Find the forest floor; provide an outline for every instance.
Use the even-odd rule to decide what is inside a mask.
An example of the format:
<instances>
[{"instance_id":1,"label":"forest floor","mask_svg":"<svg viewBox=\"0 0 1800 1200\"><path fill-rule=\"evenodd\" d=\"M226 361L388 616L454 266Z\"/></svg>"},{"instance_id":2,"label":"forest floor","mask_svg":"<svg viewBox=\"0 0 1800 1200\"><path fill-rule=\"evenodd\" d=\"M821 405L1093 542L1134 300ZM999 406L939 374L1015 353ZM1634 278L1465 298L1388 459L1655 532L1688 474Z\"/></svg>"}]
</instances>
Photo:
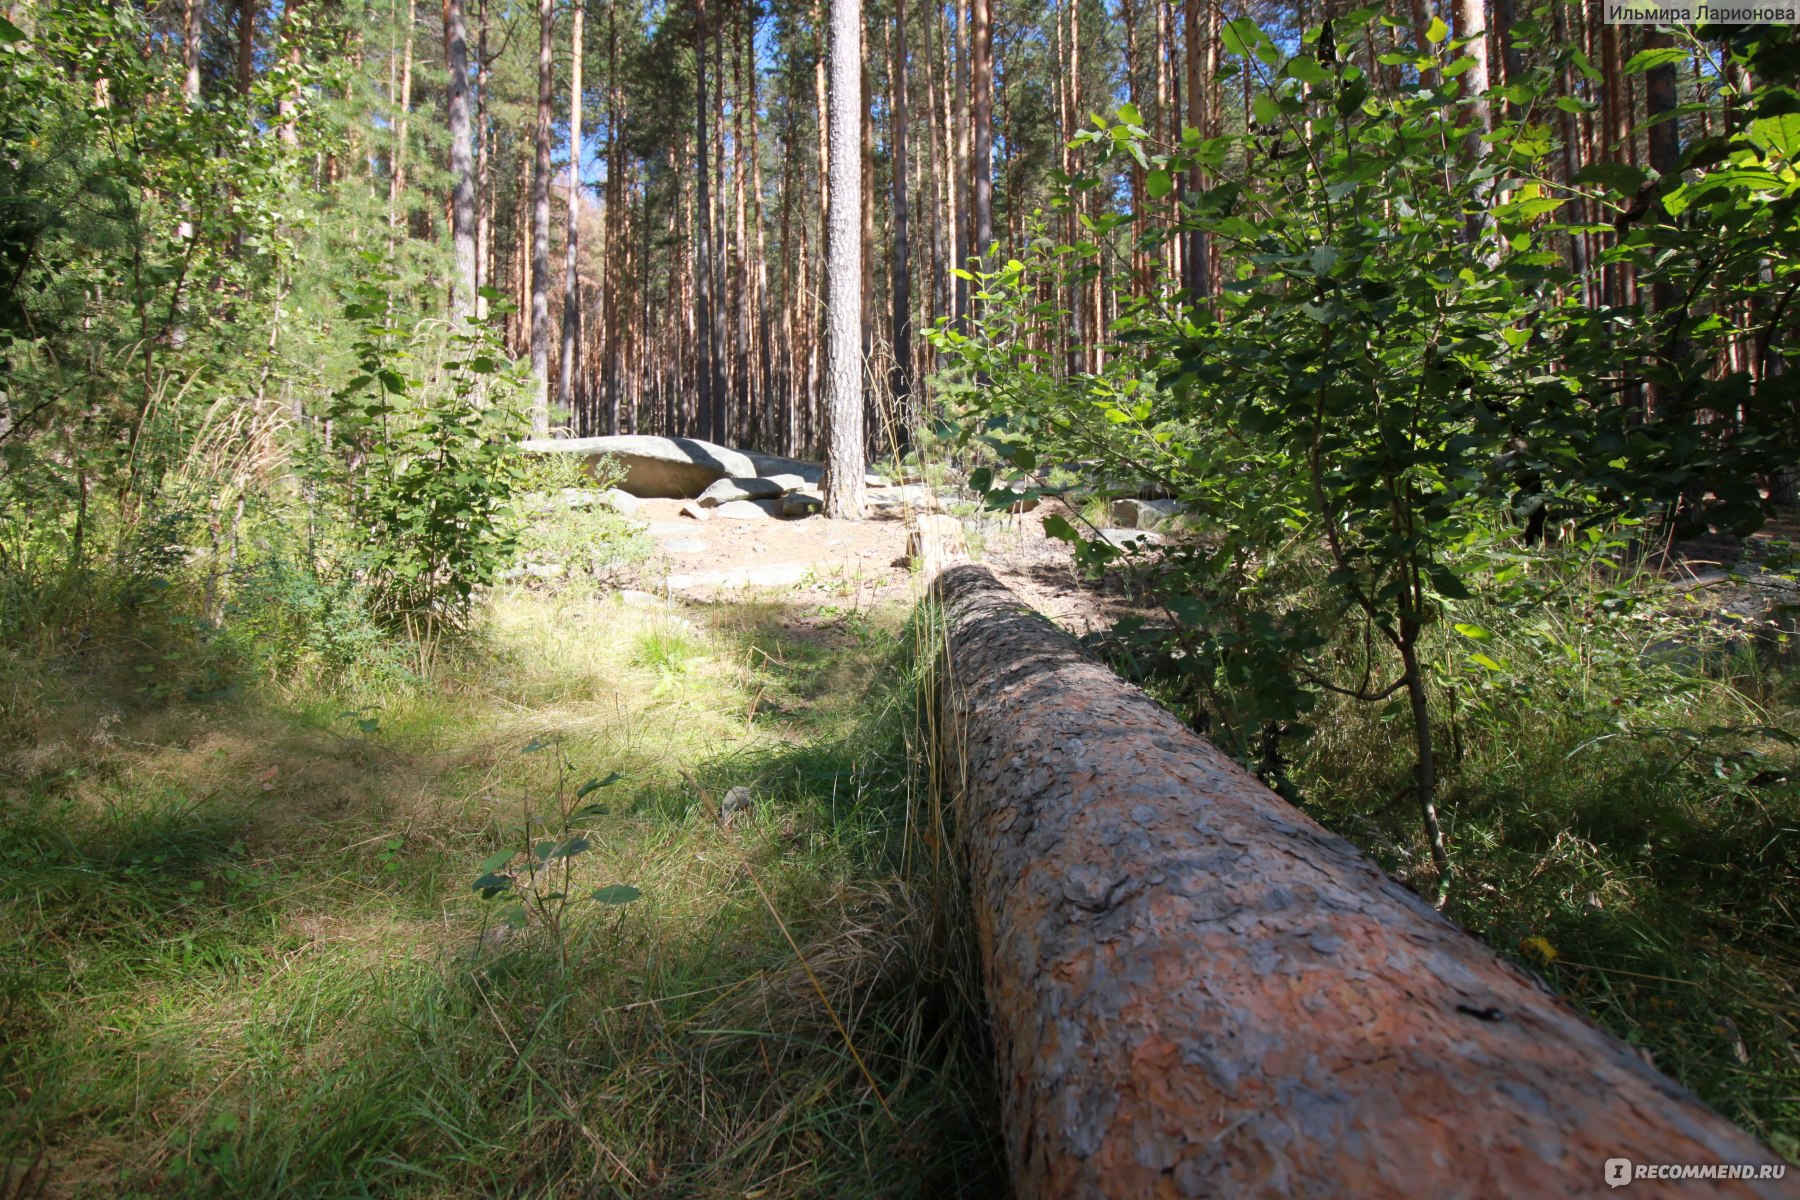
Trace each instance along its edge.
<instances>
[{"instance_id":1,"label":"forest floor","mask_svg":"<svg viewBox=\"0 0 1800 1200\"><path fill-rule=\"evenodd\" d=\"M816 519L729 532L717 521L700 530L721 565L754 564L806 544L819 570L804 587L737 590L726 604L688 604L586 587L533 584L495 593L474 638L419 665L413 683L370 696L271 685L190 697L158 654L72 653L51 663L0 662L14 724L0 744L0 1080L10 1114L0 1125L0 1195L12 1196L983 1196L1004 1194L991 1078L956 885L920 773L909 574L890 565L904 547L898 521L845 530ZM524 918L471 888L484 871L524 872L529 845L557 837L582 783L621 776L581 798L608 808L569 827L592 843Z\"/></svg>"},{"instance_id":2,"label":"forest floor","mask_svg":"<svg viewBox=\"0 0 1800 1200\"><path fill-rule=\"evenodd\" d=\"M926 1197L1006 1195L986 1027L960 887L927 776L913 616L921 581L904 562L905 520L692 521L672 501L646 503L648 554L625 590L534 579L494 592L471 639L416 664L409 682L351 692L275 683L196 691L179 656L147 639L0 664L0 987L1 1197L338 1196ZM1572 717L1526 747L1476 739L1449 784L1466 881L1456 915L1756 1131L1792 1154L1792 952L1781 881L1792 879L1791 788L1763 783L1773 758L1744 758L1743 782L1725 787L1721 766L1611 741L1605 762L1580 750L1595 734ZM1372 717L1347 714L1322 727L1305 805L1401 871L1407 864L1390 798L1405 770ZM973 551L1027 600L1078 634L1102 630L1132 602L1129 587L1084 583L1037 514L991 519L970 530ZM528 847L562 838L562 813L599 799L607 808L570 826L590 844L525 915L471 886L496 869L529 883ZM1770 726L1798 711L1783 684L1758 689ZM756 570L766 586L712 575Z\"/></svg>"}]
</instances>

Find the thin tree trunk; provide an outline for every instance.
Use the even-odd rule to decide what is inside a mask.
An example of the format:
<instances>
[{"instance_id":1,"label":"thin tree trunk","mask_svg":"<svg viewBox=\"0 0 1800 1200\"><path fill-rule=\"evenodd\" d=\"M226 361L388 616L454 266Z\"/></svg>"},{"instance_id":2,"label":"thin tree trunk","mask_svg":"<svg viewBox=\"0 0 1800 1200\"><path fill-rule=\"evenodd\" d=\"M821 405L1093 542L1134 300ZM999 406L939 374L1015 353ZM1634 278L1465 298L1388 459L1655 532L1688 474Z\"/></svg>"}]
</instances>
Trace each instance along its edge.
<instances>
[{"instance_id":1,"label":"thin tree trunk","mask_svg":"<svg viewBox=\"0 0 1800 1200\"><path fill-rule=\"evenodd\" d=\"M413 78L414 42L417 0L408 0L397 108L394 119L394 152L390 183L389 208L389 230L397 230L401 220L407 183L406 166Z\"/></svg>"},{"instance_id":2,"label":"thin tree trunk","mask_svg":"<svg viewBox=\"0 0 1800 1200\"><path fill-rule=\"evenodd\" d=\"M892 119L890 125L893 186L893 237L892 328L894 364L890 384L896 419L902 438L910 429L909 409L912 375L912 314L909 241L907 45L905 0L895 0L895 28L892 62Z\"/></svg>"},{"instance_id":3,"label":"thin tree trunk","mask_svg":"<svg viewBox=\"0 0 1800 1200\"><path fill-rule=\"evenodd\" d=\"M554 0L538 0L539 36L536 121L534 136L535 161L532 179L531 350L533 392L531 422L534 435L546 435L549 427L549 400L548 391L550 328L548 306L550 271L550 188L551 158L550 147L554 65L553 59Z\"/></svg>"},{"instance_id":4,"label":"thin tree trunk","mask_svg":"<svg viewBox=\"0 0 1800 1200\"><path fill-rule=\"evenodd\" d=\"M236 65L237 87L240 97L246 100L250 97L254 80L255 29L258 7L257 0L238 0L237 11L237 54Z\"/></svg>"},{"instance_id":5,"label":"thin tree trunk","mask_svg":"<svg viewBox=\"0 0 1800 1200\"><path fill-rule=\"evenodd\" d=\"M862 259L860 220L862 179L859 158L861 95L861 12L856 0L831 0L831 120L830 209L828 227L828 451L825 484L826 514L841 519L862 518L864 463L862 357L860 344Z\"/></svg>"},{"instance_id":6,"label":"thin tree trunk","mask_svg":"<svg viewBox=\"0 0 1800 1200\"><path fill-rule=\"evenodd\" d=\"M569 108L569 133L570 155L565 246L564 297L558 403L573 413L577 397L576 379L580 366L582 318L578 264L579 243L582 145L582 85L584 6L581 0L576 0L572 13L572 59Z\"/></svg>"},{"instance_id":7,"label":"thin tree trunk","mask_svg":"<svg viewBox=\"0 0 1800 1200\"><path fill-rule=\"evenodd\" d=\"M987 256L994 241L992 159L993 55L990 0L972 0L971 76L972 140L971 153L974 241L970 256Z\"/></svg>"},{"instance_id":8,"label":"thin tree trunk","mask_svg":"<svg viewBox=\"0 0 1800 1200\"><path fill-rule=\"evenodd\" d=\"M451 311L453 322L462 326L473 314L477 282L475 208L471 127L468 94L469 81L466 25L462 0L445 0L446 50L449 78L447 108L451 141L452 221L455 269L451 291Z\"/></svg>"},{"instance_id":9,"label":"thin tree trunk","mask_svg":"<svg viewBox=\"0 0 1800 1200\"><path fill-rule=\"evenodd\" d=\"M697 319L694 342L698 382L697 398L704 435L710 439L725 437L723 418L725 394L714 326L714 273L708 120L710 111L707 85L706 0L695 0L695 49L696 99L695 132L696 178L694 255L696 295L694 309Z\"/></svg>"}]
</instances>

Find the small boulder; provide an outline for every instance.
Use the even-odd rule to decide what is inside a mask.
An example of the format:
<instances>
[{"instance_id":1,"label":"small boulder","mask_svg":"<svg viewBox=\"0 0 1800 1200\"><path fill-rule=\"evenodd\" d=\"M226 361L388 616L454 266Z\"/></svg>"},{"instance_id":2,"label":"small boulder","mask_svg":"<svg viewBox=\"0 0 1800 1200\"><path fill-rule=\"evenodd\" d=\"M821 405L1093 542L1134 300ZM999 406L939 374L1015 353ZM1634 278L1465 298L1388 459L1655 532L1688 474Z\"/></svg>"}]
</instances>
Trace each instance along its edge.
<instances>
[{"instance_id":1,"label":"small boulder","mask_svg":"<svg viewBox=\"0 0 1800 1200\"><path fill-rule=\"evenodd\" d=\"M792 473L782 473L765 477L768 482L779 485L783 494L802 490L811 485L810 481L800 475Z\"/></svg>"},{"instance_id":2,"label":"small boulder","mask_svg":"<svg viewBox=\"0 0 1800 1200\"><path fill-rule=\"evenodd\" d=\"M781 500L772 499L761 499L753 500L745 499L731 501L717 505L712 511L713 515L723 519L744 521L749 520L763 520L780 513Z\"/></svg>"},{"instance_id":3,"label":"small boulder","mask_svg":"<svg viewBox=\"0 0 1800 1200\"><path fill-rule=\"evenodd\" d=\"M623 515L632 515L636 513L640 505L639 499L618 488L610 488L598 493L599 501L614 511Z\"/></svg>"},{"instance_id":4,"label":"small boulder","mask_svg":"<svg viewBox=\"0 0 1800 1200\"><path fill-rule=\"evenodd\" d=\"M1178 506L1174 500L1149 500L1134 498L1115 499L1111 505L1110 514L1114 525L1123 529L1149 529L1161 524L1176 514Z\"/></svg>"},{"instance_id":5,"label":"small boulder","mask_svg":"<svg viewBox=\"0 0 1800 1200\"><path fill-rule=\"evenodd\" d=\"M794 492L785 496L782 500L781 516L790 519L812 516L822 511L823 503L821 497L801 492Z\"/></svg>"},{"instance_id":6,"label":"small boulder","mask_svg":"<svg viewBox=\"0 0 1800 1200\"><path fill-rule=\"evenodd\" d=\"M762 499L779 497L788 489L776 480L759 477L737 477L720 479L709 485L698 497L698 503L709 508L736 501Z\"/></svg>"},{"instance_id":7,"label":"small boulder","mask_svg":"<svg viewBox=\"0 0 1800 1200\"><path fill-rule=\"evenodd\" d=\"M1117 549L1128 551L1136 549L1143 549L1161 544L1165 539L1159 534L1143 530L1112 528L1104 528L1097 531L1099 537Z\"/></svg>"},{"instance_id":8,"label":"small boulder","mask_svg":"<svg viewBox=\"0 0 1800 1200\"><path fill-rule=\"evenodd\" d=\"M751 807L754 799L750 789L744 786L736 786L725 792L719 803L721 825L729 826L739 813Z\"/></svg>"},{"instance_id":9,"label":"small boulder","mask_svg":"<svg viewBox=\"0 0 1800 1200\"><path fill-rule=\"evenodd\" d=\"M679 510L680 514L697 520L710 520L714 514L710 508L703 507L696 501L690 501L683 504Z\"/></svg>"}]
</instances>

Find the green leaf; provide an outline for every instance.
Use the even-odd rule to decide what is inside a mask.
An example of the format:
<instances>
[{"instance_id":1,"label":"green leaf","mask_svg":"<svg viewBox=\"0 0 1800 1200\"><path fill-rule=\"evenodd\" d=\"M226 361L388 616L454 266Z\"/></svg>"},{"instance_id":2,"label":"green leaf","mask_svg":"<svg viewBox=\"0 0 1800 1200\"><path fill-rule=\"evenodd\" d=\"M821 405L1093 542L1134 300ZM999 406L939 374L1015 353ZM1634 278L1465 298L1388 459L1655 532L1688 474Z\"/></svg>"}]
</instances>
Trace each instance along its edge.
<instances>
[{"instance_id":1,"label":"green leaf","mask_svg":"<svg viewBox=\"0 0 1800 1200\"><path fill-rule=\"evenodd\" d=\"M622 780L623 776L617 772L613 772L602 779L590 779L579 787L574 796L578 801L597 790L611 786Z\"/></svg>"},{"instance_id":2,"label":"green leaf","mask_svg":"<svg viewBox=\"0 0 1800 1200\"><path fill-rule=\"evenodd\" d=\"M1499 672L1503 670L1501 664L1484 653L1477 652L1470 657L1470 661L1490 671Z\"/></svg>"},{"instance_id":3,"label":"green leaf","mask_svg":"<svg viewBox=\"0 0 1800 1200\"><path fill-rule=\"evenodd\" d=\"M1625 74L1638 74L1663 66L1683 64L1690 60L1690 50L1678 47L1658 47L1643 50L1632 56L1623 69Z\"/></svg>"},{"instance_id":4,"label":"green leaf","mask_svg":"<svg viewBox=\"0 0 1800 1200\"><path fill-rule=\"evenodd\" d=\"M640 889L629 885L616 884L596 889L591 894L594 900L604 904L613 905L628 904L640 898L642 894Z\"/></svg>"},{"instance_id":5,"label":"green leaf","mask_svg":"<svg viewBox=\"0 0 1800 1200\"><path fill-rule=\"evenodd\" d=\"M552 861L574 857L590 849L592 844L590 840L584 837L577 836L568 839L555 846L545 860Z\"/></svg>"},{"instance_id":6,"label":"green leaf","mask_svg":"<svg viewBox=\"0 0 1800 1200\"><path fill-rule=\"evenodd\" d=\"M1141 127L1145 124L1139 108L1135 104L1127 102L1118 108L1118 120L1127 125Z\"/></svg>"},{"instance_id":7,"label":"green leaf","mask_svg":"<svg viewBox=\"0 0 1800 1200\"><path fill-rule=\"evenodd\" d=\"M1596 184L1623 195L1633 195L1648 177L1642 169L1625 163L1604 161L1596 161L1584 167L1573 176L1572 182L1579 184Z\"/></svg>"},{"instance_id":8,"label":"green leaf","mask_svg":"<svg viewBox=\"0 0 1800 1200\"><path fill-rule=\"evenodd\" d=\"M1168 170L1157 169L1150 172L1146 178L1146 191L1151 199L1159 200L1164 198L1172 192L1174 187L1173 177Z\"/></svg>"},{"instance_id":9,"label":"green leaf","mask_svg":"<svg viewBox=\"0 0 1800 1200\"><path fill-rule=\"evenodd\" d=\"M1253 98L1253 108L1255 119L1259 124L1270 125L1276 124L1280 119L1281 112L1279 106L1275 100L1266 93L1258 93Z\"/></svg>"},{"instance_id":10,"label":"green leaf","mask_svg":"<svg viewBox=\"0 0 1800 1200\"><path fill-rule=\"evenodd\" d=\"M0 44L10 44L25 40L27 36L24 32L11 22L4 18L0 18Z\"/></svg>"},{"instance_id":11,"label":"green leaf","mask_svg":"<svg viewBox=\"0 0 1800 1200\"><path fill-rule=\"evenodd\" d=\"M1425 35L1427 42L1434 45L1442 43L1449 35L1449 26L1439 17L1434 15L1426 31Z\"/></svg>"},{"instance_id":12,"label":"green leaf","mask_svg":"<svg viewBox=\"0 0 1800 1200\"><path fill-rule=\"evenodd\" d=\"M1315 59L1308 55L1301 55L1289 60L1284 69L1285 74L1304 83L1311 85L1326 83L1332 78L1329 72Z\"/></svg>"},{"instance_id":13,"label":"green leaf","mask_svg":"<svg viewBox=\"0 0 1800 1200\"><path fill-rule=\"evenodd\" d=\"M472 885L472 890L482 893L482 899L491 899L514 886L514 880L511 876L490 872L478 878Z\"/></svg>"},{"instance_id":14,"label":"green leaf","mask_svg":"<svg viewBox=\"0 0 1800 1200\"><path fill-rule=\"evenodd\" d=\"M516 851L511 848L495 852L482 862L481 870L485 873L491 873L496 872L507 864L515 856Z\"/></svg>"},{"instance_id":15,"label":"green leaf","mask_svg":"<svg viewBox=\"0 0 1800 1200\"><path fill-rule=\"evenodd\" d=\"M1477 641L1487 641L1492 639L1493 635L1487 628L1471 623L1458 622L1453 624L1453 628L1460 634Z\"/></svg>"},{"instance_id":16,"label":"green leaf","mask_svg":"<svg viewBox=\"0 0 1800 1200\"><path fill-rule=\"evenodd\" d=\"M1753 142L1772 150L1790 160L1800 158L1800 113L1790 113L1758 118L1750 122L1750 136Z\"/></svg>"},{"instance_id":17,"label":"green leaf","mask_svg":"<svg viewBox=\"0 0 1800 1200\"><path fill-rule=\"evenodd\" d=\"M1081 539L1079 534L1066 518L1056 514L1050 514L1043 519L1043 527L1046 535L1069 543L1078 543Z\"/></svg>"}]
</instances>

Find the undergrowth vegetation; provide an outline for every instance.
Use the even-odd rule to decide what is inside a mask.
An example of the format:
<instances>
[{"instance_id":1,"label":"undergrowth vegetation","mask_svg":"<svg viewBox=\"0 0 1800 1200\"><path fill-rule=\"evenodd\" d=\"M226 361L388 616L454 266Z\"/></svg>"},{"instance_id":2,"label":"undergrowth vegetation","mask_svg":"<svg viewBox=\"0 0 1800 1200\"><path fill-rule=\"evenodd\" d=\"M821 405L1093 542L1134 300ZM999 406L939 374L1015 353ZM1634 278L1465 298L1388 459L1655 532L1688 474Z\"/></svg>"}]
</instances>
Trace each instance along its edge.
<instances>
[{"instance_id":1,"label":"undergrowth vegetation","mask_svg":"<svg viewBox=\"0 0 1800 1200\"><path fill-rule=\"evenodd\" d=\"M1554 983L1715 1105L1800 1162L1800 920L1800 680L1794 668L1796 561L1779 523L1799 442L1791 312L1766 308L1766 288L1793 289L1800 182L1791 29L1680 30L1623 68L1644 75L1692 53L1732 67L1758 63L1757 90L1708 103L1708 135L1682 146L1660 119L1651 168L1615 160L1557 179L1557 73L1593 69L1535 10L1508 31L1536 57L1488 94L1469 84L1483 38L1362 8L1286 37L1243 17L1223 23L1220 74L1245 94L1244 126L1160 137L1133 103L1076 137L1080 169L1026 243L966 274L978 301L967 322L938 322L944 436L990 511L1048 499L1044 524L1091 574L1129 574L1144 602L1102 645L1113 661L1286 796L1362 845L1408 886ZM1113 501L1155 496L1179 515L1152 546L1107 528ZM1077 321L1094 291L1120 296L1117 315L1100 331ZM1141 287L1145 259L1174 249L1185 273ZM1133 174L1134 206L1106 183L1121 168ZM1603 248L1591 259L1569 247L1597 233Z\"/></svg>"},{"instance_id":2,"label":"undergrowth vegetation","mask_svg":"<svg viewBox=\"0 0 1800 1200\"><path fill-rule=\"evenodd\" d=\"M497 593L468 637L402 663L291 679L212 656L231 698L192 689L150 647L8 657L0 783L0 1082L10 1097L0 1159L55 1196L982 1195L1001 1189L991 1094L953 876L913 835L930 803L915 773L914 662L902 613L844 630L775 602L705 613L628 605L591 589L523 587ZM558 819L558 794L591 778L563 890L582 898L553 923L538 908L512 915L472 887L485 869L524 878L529 859L506 851ZM156 685L139 682L136 654L155 664Z\"/></svg>"}]
</instances>

